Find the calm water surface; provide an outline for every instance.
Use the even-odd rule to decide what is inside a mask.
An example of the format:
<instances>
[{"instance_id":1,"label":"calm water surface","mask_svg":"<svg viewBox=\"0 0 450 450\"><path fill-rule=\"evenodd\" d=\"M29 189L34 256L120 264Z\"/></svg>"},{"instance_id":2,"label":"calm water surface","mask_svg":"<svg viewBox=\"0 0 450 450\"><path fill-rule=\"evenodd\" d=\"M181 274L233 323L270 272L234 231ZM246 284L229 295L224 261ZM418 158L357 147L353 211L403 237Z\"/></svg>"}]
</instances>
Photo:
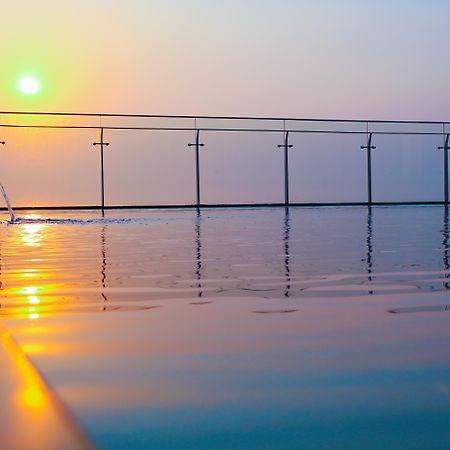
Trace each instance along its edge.
<instances>
[{"instance_id":1,"label":"calm water surface","mask_svg":"<svg viewBox=\"0 0 450 450\"><path fill-rule=\"evenodd\" d=\"M107 212L105 220L91 212L44 212L20 224L0 226L1 290L0 319L99 448L108 449L350 449L444 449L450 446L450 268L449 213L442 207L388 207L383 208L299 209L230 210L182 211L135 211Z\"/></svg>"}]
</instances>

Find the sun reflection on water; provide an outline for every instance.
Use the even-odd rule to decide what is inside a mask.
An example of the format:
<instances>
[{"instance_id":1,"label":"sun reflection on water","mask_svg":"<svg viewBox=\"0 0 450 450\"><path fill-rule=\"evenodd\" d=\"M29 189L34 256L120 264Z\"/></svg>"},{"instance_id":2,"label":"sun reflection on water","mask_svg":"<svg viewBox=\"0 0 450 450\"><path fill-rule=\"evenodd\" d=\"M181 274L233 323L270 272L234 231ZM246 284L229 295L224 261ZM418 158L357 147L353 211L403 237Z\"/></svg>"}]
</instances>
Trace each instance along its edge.
<instances>
[{"instance_id":1,"label":"sun reflection on water","mask_svg":"<svg viewBox=\"0 0 450 450\"><path fill-rule=\"evenodd\" d=\"M21 293L20 291L18 292L26 295L36 295L38 291L38 287L32 286L28 286L26 287L21 289Z\"/></svg>"},{"instance_id":2,"label":"sun reflection on water","mask_svg":"<svg viewBox=\"0 0 450 450\"><path fill-rule=\"evenodd\" d=\"M93 449L94 448L86 438L83 432L74 421L63 405L48 387L36 369L27 357L23 348L19 346L8 331L0 325L0 344L6 352L2 355L5 359L8 370L13 366L16 371L16 375L7 395L2 398L3 407L11 412L11 420L6 422L8 429L6 430L10 436L6 438L2 436L2 443L8 442L2 448L32 449L37 448L47 449L66 448Z\"/></svg>"},{"instance_id":3,"label":"sun reflection on water","mask_svg":"<svg viewBox=\"0 0 450 450\"><path fill-rule=\"evenodd\" d=\"M48 227L48 225L40 223L26 223L20 225L20 236L22 241L26 246L33 247L40 247L44 238L44 232ZM41 216L34 214L30 214L25 217L26 219L35 220L40 220Z\"/></svg>"},{"instance_id":4,"label":"sun reflection on water","mask_svg":"<svg viewBox=\"0 0 450 450\"><path fill-rule=\"evenodd\" d=\"M21 275L22 277L27 278L37 277L38 275L37 270L35 269L23 269L23 271Z\"/></svg>"},{"instance_id":5,"label":"sun reflection on water","mask_svg":"<svg viewBox=\"0 0 450 450\"><path fill-rule=\"evenodd\" d=\"M21 290L21 294L27 295L28 303L30 305L26 310L26 314L30 320L35 320L40 318L39 309L42 309L41 299L36 294L44 289L43 285L39 287L35 286L27 286Z\"/></svg>"},{"instance_id":6,"label":"sun reflection on water","mask_svg":"<svg viewBox=\"0 0 450 450\"><path fill-rule=\"evenodd\" d=\"M17 367L23 379L23 383L17 394L19 404L28 409L37 412L42 411L48 408L49 399L45 393L45 389L39 376L33 366L31 365L23 352L10 336L9 332L4 331L2 335L2 342L12 356Z\"/></svg>"},{"instance_id":7,"label":"sun reflection on water","mask_svg":"<svg viewBox=\"0 0 450 450\"><path fill-rule=\"evenodd\" d=\"M35 295L30 295L32 296L28 296L28 300L29 304L39 304L40 302L40 301L39 297Z\"/></svg>"},{"instance_id":8,"label":"sun reflection on water","mask_svg":"<svg viewBox=\"0 0 450 450\"><path fill-rule=\"evenodd\" d=\"M37 386L33 385L28 385L21 393L22 402L25 407L35 409L41 409L45 402L45 398L41 390Z\"/></svg>"}]
</instances>

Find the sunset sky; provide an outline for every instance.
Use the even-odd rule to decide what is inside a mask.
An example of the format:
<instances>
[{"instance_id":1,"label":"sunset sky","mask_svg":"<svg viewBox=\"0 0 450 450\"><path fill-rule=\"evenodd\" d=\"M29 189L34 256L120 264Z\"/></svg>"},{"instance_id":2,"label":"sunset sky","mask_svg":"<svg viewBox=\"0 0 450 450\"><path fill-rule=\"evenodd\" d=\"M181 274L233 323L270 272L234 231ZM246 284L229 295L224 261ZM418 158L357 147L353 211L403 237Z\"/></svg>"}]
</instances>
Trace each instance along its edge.
<instances>
[{"instance_id":1,"label":"sunset sky","mask_svg":"<svg viewBox=\"0 0 450 450\"><path fill-rule=\"evenodd\" d=\"M0 110L101 112L319 117L448 120L450 111L448 84L450 71L448 18L450 14L450 3L442 0L420 1L381 0L376 2L349 0L220 1L192 0L153 1L133 0L112 2L106 0L67 2L53 0L23 1L2 4L0 94ZM97 186L96 167L92 166L92 178L84 196L81 186L75 196L73 184L67 188L67 197L59 199L51 195L55 181L42 182L43 175L55 176L56 164L74 164L73 173L85 167L72 152L85 145L80 133L69 141L51 138L37 139L39 135L10 139L11 133L7 130L0 137L10 140L3 151L9 169L2 176L13 197L20 203L90 202L91 187ZM39 83L39 91L30 96L19 91L17 85L22 76L33 76ZM17 176L20 172L36 182L36 198L18 186ZM110 162L110 173L121 170L121 163ZM64 156L49 157L50 152L65 150ZM91 143L95 135L87 139L87 151L92 155ZM136 192L130 191L130 200L142 189L136 181ZM180 138L181 151L191 136ZM24 154L7 155L21 147ZM302 189L310 191L318 187L304 185ZM120 191L119 186L113 183L109 189ZM270 145L279 143L277 136ZM267 192L274 190L269 182ZM154 157L146 162L154 165ZM38 158L36 148L41 148Z\"/></svg>"}]
</instances>

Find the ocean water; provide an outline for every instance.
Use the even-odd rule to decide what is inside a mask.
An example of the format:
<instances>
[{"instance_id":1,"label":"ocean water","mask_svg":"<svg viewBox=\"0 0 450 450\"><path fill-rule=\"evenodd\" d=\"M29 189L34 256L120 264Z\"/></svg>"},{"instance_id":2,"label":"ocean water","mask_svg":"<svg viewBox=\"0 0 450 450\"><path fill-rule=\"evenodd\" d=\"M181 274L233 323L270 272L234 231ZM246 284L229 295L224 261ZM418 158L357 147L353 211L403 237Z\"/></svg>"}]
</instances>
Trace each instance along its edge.
<instances>
[{"instance_id":1,"label":"ocean water","mask_svg":"<svg viewBox=\"0 0 450 450\"><path fill-rule=\"evenodd\" d=\"M104 219L97 213L84 211L21 213L19 223L0 225L0 320L96 446L102 449L352 449L447 449L450 444L450 265L449 210L442 207L376 207L372 208L242 209L191 211L107 211Z\"/></svg>"}]
</instances>

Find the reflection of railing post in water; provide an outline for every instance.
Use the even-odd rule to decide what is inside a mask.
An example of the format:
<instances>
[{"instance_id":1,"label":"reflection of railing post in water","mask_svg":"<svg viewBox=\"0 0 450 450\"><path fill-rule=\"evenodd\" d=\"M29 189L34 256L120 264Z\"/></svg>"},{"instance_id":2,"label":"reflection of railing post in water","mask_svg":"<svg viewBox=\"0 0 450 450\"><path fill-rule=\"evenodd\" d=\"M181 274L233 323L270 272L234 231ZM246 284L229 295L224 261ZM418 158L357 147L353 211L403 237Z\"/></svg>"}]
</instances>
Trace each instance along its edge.
<instances>
[{"instance_id":1,"label":"reflection of railing post in water","mask_svg":"<svg viewBox=\"0 0 450 450\"><path fill-rule=\"evenodd\" d=\"M105 142L104 141L104 130L102 127L100 130L100 142L95 142L94 141L93 146L100 145L100 149L101 175L101 204L102 214L104 217L105 199L104 178L104 146L109 146L109 143Z\"/></svg>"},{"instance_id":2,"label":"reflection of railing post in water","mask_svg":"<svg viewBox=\"0 0 450 450\"><path fill-rule=\"evenodd\" d=\"M200 130L196 128L196 138L195 143L190 143L189 142L188 147L195 146L195 150L196 154L195 153L196 171L196 201L197 209L199 209L201 203L200 194L200 169L199 162L200 164L199 157L199 148L204 146L204 144L200 142Z\"/></svg>"},{"instance_id":3,"label":"reflection of railing post in water","mask_svg":"<svg viewBox=\"0 0 450 450\"><path fill-rule=\"evenodd\" d=\"M196 274L198 282L197 286L199 290L198 292L198 296L200 299L203 295L201 280L202 261L201 256L201 250L202 246L201 241L201 214L199 210L197 213L195 229L196 234L195 239L196 237L196 259L197 265L196 270Z\"/></svg>"},{"instance_id":4,"label":"reflection of railing post in water","mask_svg":"<svg viewBox=\"0 0 450 450\"><path fill-rule=\"evenodd\" d=\"M2 145L5 145L7 143L4 141L0 141L1 146ZM1 286L1 281L0 283L0 288Z\"/></svg>"},{"instance_id":5,"label":"reflection of railing post in water","mask_svg":"<svg viewBox=\"0 0 450 450\"><path fill-rule=\"evenodd\" d=\"M448 157L449 143L449 139L450 135L449 134L445 134L445 124L443 124L443 146L438 147L439 150L444 150L443 175L444 173L444 203L447 204L449 203L449 191L448 168Z\"/></svg>"},{"instance_id":6,"label":"reflection of railing post in water","mask_svg":"<svg viewBox=\"0 0 450 450\"><path fill-rule=\"evenodd\" d=\"M1 239L0 242L0 292L3 287L2 270L2 253L3 243ZM1 305L0 303L0 307L1 309Z\"/></svg>"},{"instance_id":7,"label":"reflection of railing post in water","mask_svg":"<svg viewBox=\"0 0 450 450\"><path fill-rule=\"evenodd\" d=\"M372 260L373 249L372 238L373 234L372 213L372 208L370 205L367 210L367 222L366 245L366 256L365 260L366 264L366 269L368 276L368 283L371 283L373 279L372 274L373 261ZM369 295L373 295L373 290L369 290Z\"/></svg>"},{"instance_id":8,"label":"reflection of railing post in water","mask_svg":"<svg viewBox=\"0 0 450 450\"><path fill-rule=\"evenodd\" d=\"M372 204L372 179L371 156L371 150L377 148L374 146L372 146L372 141L373 133L368 133L369 125L367 121L366 126L366 139L367 143L365 146L361 146L361 149L367 149L367 202L369 205Z\"/></svg>"},{"instance_id":9,"label":"reflection of railing post in water","mask_svg":"<svg viewBox=\"0 0 450 450\"><path fill-rule=\"evenodd\" d=\"M442 243L443 251L443 267L446 272L444 275L444 279L446 280L450 277L450 275L448 272L450 264L449 263L449 208L447 204L444 207L443 225L442 234L443 239ZM446 281L443 283L444 289L450 289L450 282Z\"/></svg>"},{"instance_id":10,"label":"reflection of railing post in water","mask_svg":"<svg viewBox=\"0 0 450 450\"><path fill-rule=\"evenodd\" d=\"M101 232L101 249L102 261L100 273L101 273L101 280L102 288L106 290L106 277L107 279L106 270L107 266L106 253L106 231L107 227L103 225ZM107 297L103 291L101 294L102 298L106 301L108 300Z\"/></svg>"},{"instance_id":11,"label":"reflection of railing post in water","mask_svg":"<svg viewBox=\"0 0 450 450\"><path fill-rule=\"evenodd\" d=\"M284 149L284 184L285 200L284 202L287 207L289 204L289 159L288 150L294 146L289 144L289 131L284 131L284 143L277 146Z\"/></svg>"},{"instance_id":12,"label":"reflection of railing post in water","mask_svg":"<svg viewBox=\"0 0 450 450\"><path fill-rule=\"evenodd\" d=\"M290 234L290 213L288 208L286 208L283 223L283 232L284 254L284 265L286 281L286 288L284 292L284 297L290 297L291 284L290 261L290 250L289 246Z\"/></svg>"}]
</instances>

